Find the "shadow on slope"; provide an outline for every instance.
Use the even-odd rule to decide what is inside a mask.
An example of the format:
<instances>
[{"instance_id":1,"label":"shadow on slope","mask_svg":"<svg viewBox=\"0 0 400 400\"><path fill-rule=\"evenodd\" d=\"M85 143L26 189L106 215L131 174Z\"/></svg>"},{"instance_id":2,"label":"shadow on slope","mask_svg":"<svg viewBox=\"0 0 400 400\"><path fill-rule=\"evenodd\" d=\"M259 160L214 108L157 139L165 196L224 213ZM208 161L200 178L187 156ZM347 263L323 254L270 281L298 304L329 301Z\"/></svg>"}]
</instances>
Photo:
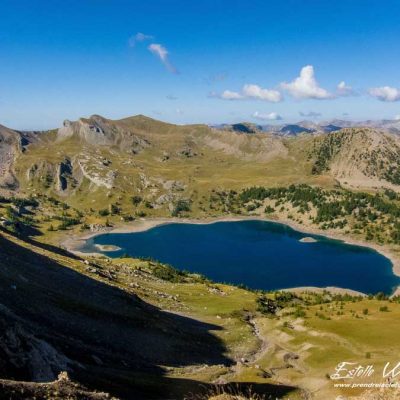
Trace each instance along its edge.
<instances>
[{"instance_id":1,"label":"shadow on slope","mask_svg":"<svg viewBox=\"0 0 400 400\"><path fill-rule=\"evenodd\" d=\"M212 332L220 327L162 311L136 297L117 288L92 279L60 264L54 260L36 253L9 240L0 234L0 377L7 379L44 382L54 380L60 371L68 371L72 379L90 387L106 391L127 399L154 398L181 398L176 395L182 391L199 391L200 382L166 378L164 366L184 366L198 364L231 364L231 360L224 355L226 351L222 343Z\"/></svg>"}]
</instances>

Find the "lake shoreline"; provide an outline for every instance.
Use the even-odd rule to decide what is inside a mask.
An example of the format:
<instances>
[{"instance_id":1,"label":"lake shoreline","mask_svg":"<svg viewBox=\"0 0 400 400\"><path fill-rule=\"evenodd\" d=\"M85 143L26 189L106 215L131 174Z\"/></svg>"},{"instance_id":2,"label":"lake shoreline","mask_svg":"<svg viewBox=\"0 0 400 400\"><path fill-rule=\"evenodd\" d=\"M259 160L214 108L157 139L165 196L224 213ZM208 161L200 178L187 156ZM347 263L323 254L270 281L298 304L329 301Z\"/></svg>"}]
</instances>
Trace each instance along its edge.
<instances>
[{"instance_id":1,"label":"lake shoreline","mask_svg":"<svg viewBox=\"0 0 400 400\"><path fill-rule=\"evenodd\" d=\"M253 216L233 216L202 218L198 219L184 218L148 218L139 219L129 223L122 223L112 227L106 228L102 231L92 232L80 235L73 235L61 242L60 246L72 253L82 257L93 256L105 256L104 254L96 252L87 253L79 251L83 243L92 238L103 234L112 233L129 233L142 232L159 226L173 223L192 224L211 224L219 222L234 222L254 220L277 223L288 226L293 229L306 235L309 234L320 236L330 239L342 241L344 243L367 248L372 249L389 259L392 264L393 274L400 277L400 256L392 251L388 245L381 245L351 238L339 233L328 230L323 230L310 226L305 226L290 220L266 218L255 215ZM332 292L365 295L365 293L355 291L351 289L332 287L327 288L305 287L299 288L288 288L283 290L297 291L300 290L328 290ZM392 293L391 297L400 295L400 286Z\"/></svg>"}]
</instances>

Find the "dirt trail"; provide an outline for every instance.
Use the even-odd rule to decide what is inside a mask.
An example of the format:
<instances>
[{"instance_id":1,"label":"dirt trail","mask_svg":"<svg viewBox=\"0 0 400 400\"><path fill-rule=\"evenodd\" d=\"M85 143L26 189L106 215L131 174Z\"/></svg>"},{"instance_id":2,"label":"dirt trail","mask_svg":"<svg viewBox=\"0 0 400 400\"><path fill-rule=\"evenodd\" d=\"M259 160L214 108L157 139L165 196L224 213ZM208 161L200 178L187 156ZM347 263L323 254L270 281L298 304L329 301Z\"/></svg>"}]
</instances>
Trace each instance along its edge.
<instances>
[{"instance_id":1,"label":"dirt trail","mask_svg":"<svg viewBox=\"0 0 400 400\"><path fill-rule=\"evenodd\" d=\"M248 358L249 362L254 363L261 359L265 354L268 349L269 345L267 339L262 335L255 319L252 315L248 321L247 321L252 330L253 335L260 341L260 346L258 350L249 357Z\"/></svg>"}]
</instances>

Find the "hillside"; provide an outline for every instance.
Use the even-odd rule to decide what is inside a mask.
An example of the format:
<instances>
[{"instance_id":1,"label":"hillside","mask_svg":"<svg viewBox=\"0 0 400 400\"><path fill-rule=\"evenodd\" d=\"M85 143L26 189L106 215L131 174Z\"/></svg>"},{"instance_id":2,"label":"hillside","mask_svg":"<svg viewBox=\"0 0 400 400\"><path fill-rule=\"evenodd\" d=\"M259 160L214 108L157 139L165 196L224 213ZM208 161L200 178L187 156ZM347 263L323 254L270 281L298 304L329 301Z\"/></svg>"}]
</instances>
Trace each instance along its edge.
<instances>
[{"instance_id":1,"label":"hillside","mask_svg":"<svg viewBox=\"0 0 400 400\"><path fill-rule=\"evenodd\" d=\"M17 131L0 125L0 190L13 191L18 190L19 186L19 183L15 175L15 171L14 169L16 160L26 149L28 145L39 140L40 132L26 131Z\"/></svg>"},{"instance_id":2,"label":"hillside","mask_svg":"<svg viewBox=\"0 0 400 400\"><path fill-rule=\"evenodd\" d=\"M18 188L18 183L15 177L13 167L15 158L21 153L22 149L22 141L21 137L18 132L14 131L10 129L0 125L0 187L13 190Z\"/></svg>"},{"instance_id":3,"label":"hillside","mask_svg":"<svg viewBox=\"0 0 400 400\"><path fill-rule=\"evenodd\" d=\"M1 329L0 346L2 356L0 364L0 377L5 379L46 382L54 380L61 371L68 371L71 377L92 387L104 389L125 397L134 390L140 396L161 397L157 393L169 380L163 378L165 371L160 365L179 366L207 363L229 365L231 361L224 355L224 345L208 331L218 327L162 311L156 307L142 300L131 290L122 290L114 284L114 273L109 270L104 270L101 264L87 263L62 253L57 249L45 248L32 242L26 243L6 234L0 234L0 245L2 249L1 265L0 318ZM94 271L103 279L95 280L85 275L86 271Z\"/></svg>"},{"instance_id":4,"label":"hillside","mask_svg":"<svg viewBox=\"0 0 400 400\"><path fill-rule=\"evenodd\" d=\"M20 133L4 128L2 169L3 173L3 186L17 190L20 195L43 194L66 200L70 205L86 212L114 202L121 209L130 209L132 196L139 196L151 207L145 212L157 215L168 215L180 200L190 201L201 216L208 213L202 211L205 200L213 190L239 190L250 185L274 186L278 184L306 183L332 187L338 183L357 189L376 189L387 187L398 190L397 156L398 140L396 136L369 129L351 128L320 135L304 135L288 138L262 132L248 133L210 128L204 125L174 125L139 116L116 120L111 120L95 115L74 122L66 121L60 129L37 134L22 146Z\"/></svg>"},{"instance_id":5,"label":"hillside","mask_svg":"<svg viewBox=\"0 0 400 400\"><path fill-rule=\"evenodd\" d=\"M312 155L314 162L312 169L313 174L329 173L334 177L342 184L353 188L368 187L372 188L387 187L394 189L400 184L400 140L395 136L369 129L363 128L355 128L351 129L346 129L323 136L319 137L313 144Z\"/></svg>"},{"instance_id":6,"label":"hillside","mask_svg":"<svg viewBox=\"0 0 400 400\"><path fill-rule=\"evenodd\" d=\"M285 179L289 182L305 175L305 170L288 156L289 150L286 144L272 135L260 134L249 135L215 130L203 125L193 125L181 126L163 123L143 116L139 116L113 121L96 116L74 122L65 121L64 126L57 131L43 133L40 140L29 145L13 164L22 194L43 193L67 199L69 204L81 209L95 208L102 203L114 201L126 208L132 196L137 195L150 202L155 210L165 213L181 198L194 200L195 196L207 194L216 187L242 187L250 181L265 183ZM283 159L287 165L284 170L280 167ZM264 168L268 165L271 174L266 174ZM92 205L88 200L88 194L92 199Z\"/></svg>"},{"instance_id":7,"label":"hillside","mask_svg":"<svg viewBox=\"0 0 400 400\"><path fill-rule=\"evenodd\" d=\"M31 241L24 241L0 231L0 244L2 251L0 262L0 323L2 327L0 337L0 379L0 386L11 387L10 381L52 382L63 371L67 371L71 379L94 389L101 390L123 398L181 398L185 393L202 391L213 380L227 373L237 360L251 353L257 346L257 339L239 311L248 304L250 310L255 307L253 294L229 287L218 289L202 278L177 273L167 267L145 261L94 259L85 261L54 248ZM276 387L268 381L260 391L267 393L285 393L294 389L284 386ZM206 311L207 307L199 306L220 298L216 309L209 303L210 312L225 315L220 321Z\"/></svg>"},{"instance_id":8,"label":"hillside","mask_svg":"<svg viewBox=\"0 0 400 400\"><path fill-rule=\"evenodd\" d=\"M363 389L347 391L343 388L334 388L328 376L336 364L344 359L372 360L378 369L394 356L386 344L400 345L396 327L400 310L399 297L389 299L381 295L366 297L335 294L324 291L262 293L211 282L202 277L180 272L156 262L127 258L111 259L91 257L80 259L56 248L0 231L2 254L0 261L0 322L2 327L0 338L0 388L5 399L56 398L62 394L72 399L105 399L114 396L121 399L192 399L207 400L219 393L254 393L260 396L296 400L307 398L319 399L350 395L359 400L364 399Z\"/></svg>"}]
</instances>

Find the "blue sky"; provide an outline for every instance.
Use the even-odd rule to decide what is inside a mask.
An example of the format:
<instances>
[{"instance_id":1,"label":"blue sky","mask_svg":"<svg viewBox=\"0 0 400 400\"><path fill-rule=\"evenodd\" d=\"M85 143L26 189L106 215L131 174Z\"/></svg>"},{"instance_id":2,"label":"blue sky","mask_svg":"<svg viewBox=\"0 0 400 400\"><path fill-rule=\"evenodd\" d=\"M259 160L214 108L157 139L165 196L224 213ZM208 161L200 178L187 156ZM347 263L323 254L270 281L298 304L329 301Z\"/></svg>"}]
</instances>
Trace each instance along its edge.
<instances>
[{"instance_id":1,"label":"blue sky","mask_svg":"<svg viewBox=\"0 0 400 400\"><path fill-rule=\"evenodd\" d=\"M278 1L234 0L171 1L101 0L0 0L1 23L0 28L0 123L18 129L38 129L58 127L64 119L74 119L96 113L112 118L141 114L176 123L217 123L247 120L264 123L291 122L303 119L327 120L333 118L367 119L394 118L400 114L400 2L387 0L282 0Z\"/></svg>"}]
</instances>

